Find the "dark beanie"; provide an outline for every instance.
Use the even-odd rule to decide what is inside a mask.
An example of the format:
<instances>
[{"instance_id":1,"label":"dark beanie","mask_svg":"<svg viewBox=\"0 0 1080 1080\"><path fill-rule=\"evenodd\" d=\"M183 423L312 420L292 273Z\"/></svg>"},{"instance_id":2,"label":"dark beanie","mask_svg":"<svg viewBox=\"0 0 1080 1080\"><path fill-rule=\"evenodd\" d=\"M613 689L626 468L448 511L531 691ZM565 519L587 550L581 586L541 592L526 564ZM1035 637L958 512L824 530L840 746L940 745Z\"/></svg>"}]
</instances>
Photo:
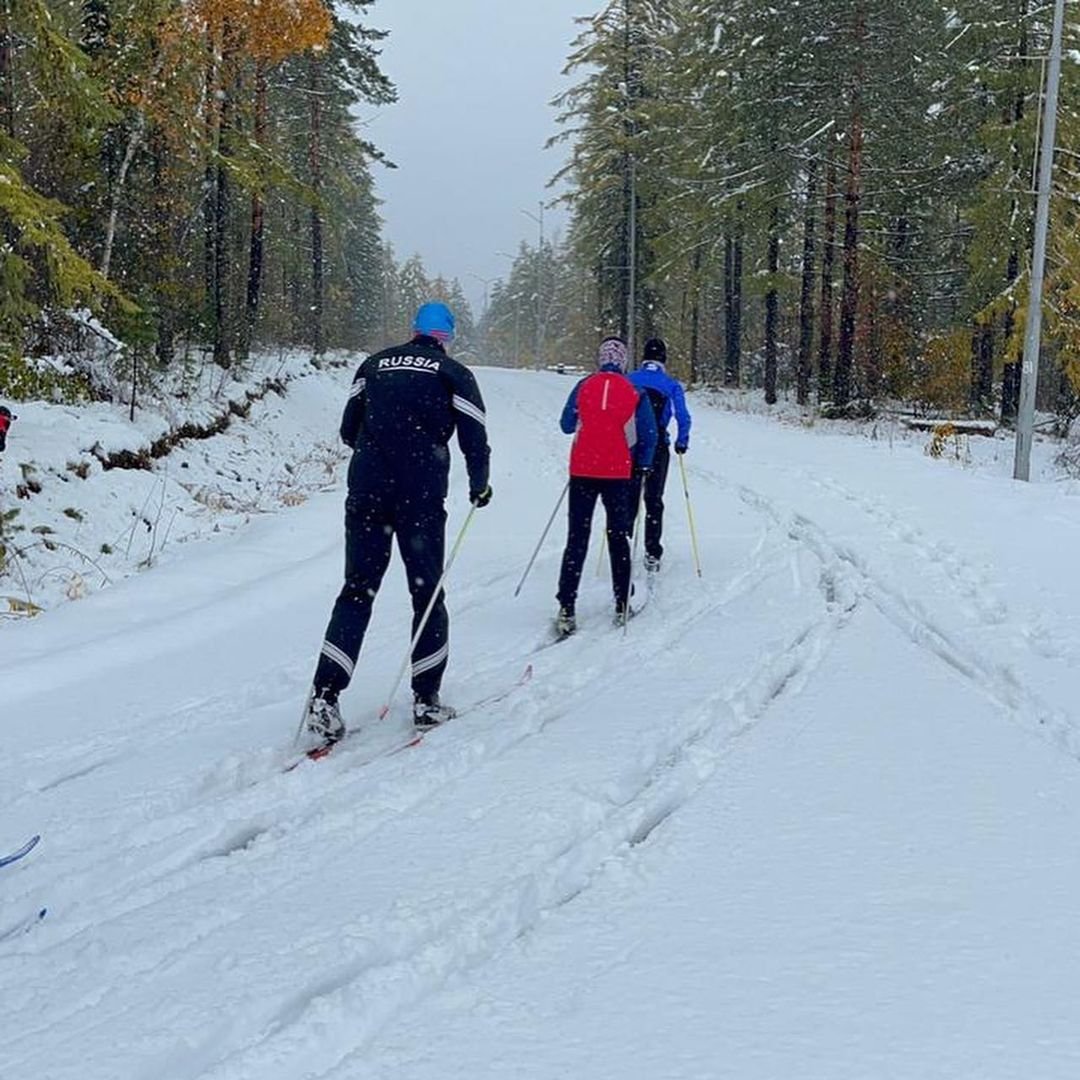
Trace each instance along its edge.
<instances>
[{"instance_id":1,"label":"dark beanie","mask_svg":"<svg viewBox=\"0 0 1080 1080\"><path fill-rule=\"evenodd\" d=\"M643 352L643 361L654 361L662 364L666 364L667 352L665 342L660 338L650 338L645 342Z\"/></svg>"}]
</instances>

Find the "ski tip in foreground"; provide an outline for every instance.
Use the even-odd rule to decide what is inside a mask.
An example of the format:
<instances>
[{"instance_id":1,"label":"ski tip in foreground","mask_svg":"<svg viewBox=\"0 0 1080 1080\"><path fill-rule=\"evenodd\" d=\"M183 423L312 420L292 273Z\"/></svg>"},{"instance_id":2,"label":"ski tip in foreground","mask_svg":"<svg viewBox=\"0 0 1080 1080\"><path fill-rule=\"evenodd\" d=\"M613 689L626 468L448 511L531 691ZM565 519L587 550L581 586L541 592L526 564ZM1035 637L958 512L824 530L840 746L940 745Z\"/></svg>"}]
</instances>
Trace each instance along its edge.
<instances>
[{"instance_id":1,"label":"ski tip in foreground","mask_svg":"<svg viewBox=\"0 0 1080 1080\"><path fill-rule=\"evenodd\" d=\"M6 866L19 860L31 852L41 840L40 834L34 834L22 847L8 855L0 857L0 867Z\"/></svg>"}]
</instances>

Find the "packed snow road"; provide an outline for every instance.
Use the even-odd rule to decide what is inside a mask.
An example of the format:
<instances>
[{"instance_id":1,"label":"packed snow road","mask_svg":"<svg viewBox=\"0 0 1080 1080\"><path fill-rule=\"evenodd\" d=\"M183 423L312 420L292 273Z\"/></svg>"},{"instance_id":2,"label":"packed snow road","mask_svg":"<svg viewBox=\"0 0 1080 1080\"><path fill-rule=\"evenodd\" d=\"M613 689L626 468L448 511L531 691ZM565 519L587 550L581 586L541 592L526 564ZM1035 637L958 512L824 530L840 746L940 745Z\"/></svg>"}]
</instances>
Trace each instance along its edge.
<instances>
[{"instance_id":1,"label":"packed snow road","mask_svg":"<svg viewBox=\"0 0 1080 1080\"><path fill-rule=\"evenodd\" d=\"M574 639L549 645L561 532L555 529L519 599L511 592L563 484L567 445L556 424L569 380L521 372L481 371L493 447L494 502L477 516L450 584L451 662L443 696L467 711L412 750L370 762L367 748L389 735L372 721L406 648L406 593L397 561L389 571L344 713L369 732L324 761L281 772L341 569L341 496L325 496L35 622L6 628L0 641L0 850L42 833L39 849L0 873L0 934L47 906L45 921L0 941L0 1075L6 1080L223 1080L527 1078L1074 1077L1080 1064L1078 953L1080 790L1080 592L1073 566L1080 500L1050 485L1020 488L986 468L966 470L924 457L917 446L826 434L698 407L688 464L705 576L695 578L678 470L669 479L665 565L655 595L625 634L611 627L609 585L589 560ZM463 520L463 469L455 467L450 531ZM491 707L467 706L513 685L530 662L534 677Z\"/></svg>"}]
</instances>

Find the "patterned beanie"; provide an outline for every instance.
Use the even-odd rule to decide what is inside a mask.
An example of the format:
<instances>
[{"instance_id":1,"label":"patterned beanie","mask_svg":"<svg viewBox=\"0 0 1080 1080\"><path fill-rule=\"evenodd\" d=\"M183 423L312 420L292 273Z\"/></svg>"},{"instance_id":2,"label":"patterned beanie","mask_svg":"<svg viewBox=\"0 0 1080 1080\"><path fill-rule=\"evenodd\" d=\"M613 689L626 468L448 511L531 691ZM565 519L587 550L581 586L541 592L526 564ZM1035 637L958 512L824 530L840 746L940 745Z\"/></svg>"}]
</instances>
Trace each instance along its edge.
<instances>
[{"instance_id":1,"label":"patterned beanie","mask_svg":"<svg viewBox=\"0 0 1080 1080\"><path fill-rule=\"evenodd\" d=\"M620 371L625 371L627 359L627 347L620 337L608 337L601 342L597 356L597 366L614 365L618 367Z\"/></svg>"}]
</instances>

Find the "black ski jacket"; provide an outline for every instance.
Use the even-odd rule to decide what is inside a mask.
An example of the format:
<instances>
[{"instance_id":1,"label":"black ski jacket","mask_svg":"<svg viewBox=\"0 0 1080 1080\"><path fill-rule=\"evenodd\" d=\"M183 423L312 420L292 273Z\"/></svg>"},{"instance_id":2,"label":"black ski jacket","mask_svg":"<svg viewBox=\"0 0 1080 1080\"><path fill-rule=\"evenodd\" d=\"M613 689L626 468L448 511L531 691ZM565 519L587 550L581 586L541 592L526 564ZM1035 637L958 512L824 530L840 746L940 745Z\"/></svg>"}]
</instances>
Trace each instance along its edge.
<instances>
[{"instance_id":1,"label":"black ski jacket","mask_svg":"<svg viewBox=\"0 0 1080 1080\"><path fill-rule=\"evenodd\" d=\"M488 486L490 453L486 433L484 404L474 376L466 366L449 356L436 339L421 335L407 343L378 352L365 359L356 373L341 423L341 437L354 451L349 471L349 488L353 493L393 488L408 496L446 498L450 459L448 443L455 430L468 472L470 496L479 494Z\"/></svg>"}]
</instances>

